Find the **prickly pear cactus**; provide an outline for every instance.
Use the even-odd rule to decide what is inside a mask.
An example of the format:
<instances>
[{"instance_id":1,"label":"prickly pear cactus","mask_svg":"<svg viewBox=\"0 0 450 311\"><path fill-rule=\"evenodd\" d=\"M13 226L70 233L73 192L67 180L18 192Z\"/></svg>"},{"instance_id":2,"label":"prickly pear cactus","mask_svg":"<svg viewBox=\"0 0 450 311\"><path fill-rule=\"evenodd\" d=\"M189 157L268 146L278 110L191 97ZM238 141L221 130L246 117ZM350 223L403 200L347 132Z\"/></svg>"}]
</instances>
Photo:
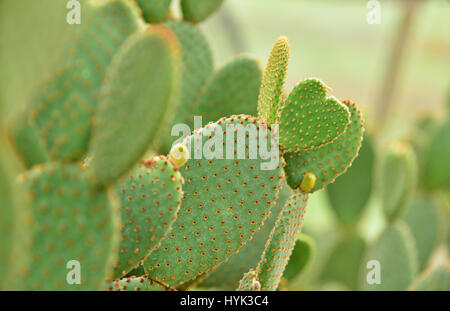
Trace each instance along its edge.
<instances>
[{"instance_id":1,"label":"prickly pear cactus","mask_svg":"<svg viewBox=\"0 0 450 311\"><path fill-rule=\"evenodd\" d=\"M23 161L26 170L15 185L8 174L0 174L0 191L5 202L0 211L3 232L8 240L0 245L1 263L10 265L0 288L39 290L86 290L153 291L185 289L198 283L216 288L258 290L277 290L287 265L285 279L295 279L313 257L313 245L305 236L299 236L310 195L333 181L350 167L360 148L364 130L362 116L355 104L328 96L325 84L317 79L305 79L288 94L283 90L290 48L286 37L278 38L263 74L258 61L248 56L238 56L222 67L214 70L211 50L203 34L194 24L205 19L221 6L222 0L181 0L182 20L177 20L170 12L171 0L111 0L83 2L85 17L75 33L75 40L69 47L70 58L58 61L53 74L41 83L29 99L29 105L8 124L8 137L17 154ZM188 133L182 143L173 144L170 127L177 122L192 124L192 116L199 114L207 125ZM2 156L0 160L0 172L9 165Z\"/></svg>"}]
</instances>

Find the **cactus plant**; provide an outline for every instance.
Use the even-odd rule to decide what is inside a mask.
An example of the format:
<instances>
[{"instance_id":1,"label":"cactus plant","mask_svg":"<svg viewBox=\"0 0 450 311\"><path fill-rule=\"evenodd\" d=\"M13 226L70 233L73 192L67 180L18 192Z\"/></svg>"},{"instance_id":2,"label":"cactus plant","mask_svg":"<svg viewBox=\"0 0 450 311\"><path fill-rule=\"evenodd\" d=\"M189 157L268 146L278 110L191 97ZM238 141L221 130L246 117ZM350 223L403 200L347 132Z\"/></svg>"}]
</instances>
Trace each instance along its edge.
<instances>
[{"instance_id":1,"label":"cactus plant","mask_svg":"<svg viewBox=\"0 0 450 311\"><path fill-rule=\"evenodd\" d=\"M51 76L34 91L20 121L9 127L9 136L27 167L17 185L26 195L9 236L13 238L26 237L22 248L0 250L18 257L15 265L22 271L22 275L7 275L14 288L40 290L69 289L156 290L173 290L200 281L210 282L216 269L227 271L230 263L247 259L229 278L235 288L255 290L277 290L295 246L293 261L298 264L288 269L286 278L293 278L309 257L311 244L299 238L308 200L313 193L331 183L351 166L362 144L364 129L362 115L355 103L327 96L328 88L317 78L305 78L288 94L283 90L290 48L285 36L276 41L263 75L257 60L241 55L214 72L211 52L206 40L194 24L206 19L223 1L180 1L185 21L168 18L170 1L138 1L136 6L126 0L88 1L86 19L69 50L76 62L61 61ZM208 124L192 132L180 143L171 147L170 126L177 122L190 122L194 112L204 115ZM81 285L66 282L66 262L78 259L82 268ZM3 193L11 185L8 179L0 181ZM154 157L156 151L164 154ZM41 155L38 142L44 151Z\"/></svg>"}]
</instances>

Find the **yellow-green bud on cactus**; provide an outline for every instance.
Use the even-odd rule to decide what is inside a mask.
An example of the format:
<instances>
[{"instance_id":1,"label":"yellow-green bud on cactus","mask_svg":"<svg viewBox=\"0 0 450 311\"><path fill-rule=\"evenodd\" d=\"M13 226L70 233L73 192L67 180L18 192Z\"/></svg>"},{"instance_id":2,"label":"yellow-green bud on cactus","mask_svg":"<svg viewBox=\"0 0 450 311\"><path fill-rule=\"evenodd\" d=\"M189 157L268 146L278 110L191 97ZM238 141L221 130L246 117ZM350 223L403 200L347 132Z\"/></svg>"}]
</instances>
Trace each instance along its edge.
<instances>
[{"instance_id":1,"label":"yellow-green bud on cactus","mask_svg":"<svg viewBox=\"0 0 450 311\"><path fill-rule=\"evenodd\" d=\"M175 167L180 167L186 163L188 161L189 157L189 150L182 144L177 144L172 147L168 157L169 159Z\"/></svg>"},{"instance_id":2,"label":"yellow-green bud on cactus","mask_svg":"<svg viewBox=\"0 0 450 311\"><path fill-rule=\"evenodd\" d=\"M317 177L312 173L306 173L301 183L300 188L303 192L307 193L311 191L314 188Z\"/></svg>"}]
</instances>

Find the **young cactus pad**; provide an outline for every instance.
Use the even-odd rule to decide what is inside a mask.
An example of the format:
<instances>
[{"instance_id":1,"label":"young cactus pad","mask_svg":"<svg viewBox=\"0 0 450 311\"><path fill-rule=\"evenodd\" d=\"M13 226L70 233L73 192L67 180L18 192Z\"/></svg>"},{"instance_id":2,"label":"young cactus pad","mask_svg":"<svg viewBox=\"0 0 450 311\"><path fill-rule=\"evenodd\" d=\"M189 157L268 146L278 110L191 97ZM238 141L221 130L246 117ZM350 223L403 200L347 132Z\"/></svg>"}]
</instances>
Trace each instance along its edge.
<instances>
[{"instance_id":1,"label":"young cactus pad","mask_svg":"<svg viewBox=\"0 0 450 311\"><path fill-rule=\"evenodd\" d=\"M117 251L118 234L118 223L115 210L108 201L106 192L98 189L85 173L80 170L77 165L66 165L54 163L48 163L43 166L36 167L22 175L18 186L23 190L28 201L23 208L27 208L28 217L25 225L29 226L30 232L27 246L23 251L23 256L28 256L27 264L22 267L22 274L17 276L21 283L20 288L26 290L98 290L103 288L105 279L111 279L112 261ZM80 264L81 273L80 278L81 284L71 284L66 281L68 270L66 266L75 260Z\"/></svg>"},{"instance_id":2,"label":"young cactus pad","mask_svg":"<svg viewBox=\"0 0 450 311\"><path fill-rule=\"evenodd\" d=\"M254 159L249 156L254 143L266 139L270 147L270 130L266 128L268 137L257 132L257 136L249 135L245 138L246 128L254 127L262 130L263 126L255 118L241 115L222 119L195 132L185 140L185 145L190 151L191 157L181 169L185 182L183 188L184 196L177 220L173 225L173 229L162 242L160 247L154 251L145 261L143 265L150 278L170 286L182 284L216 268L246 243L260 227L276 202L281 182L282 174L280 159L276 160L274 170L263 170L266 161L258 157ZM240 151L245 151L242 159L236 156L229 158L224 156L228 150L239 151L237 141L245 142ZM212 147L223 151L222 156L211 156L206 153ZM200 158L197 153L202 148L197 145L202 140L204 155ZM234 125L236 132L231 129ZM219 139L223 134L223 140Z\"/></svg>"},{"instance_id":3,"label":"young cactus pad","mask_svg":"<svg viewBox=\"0 0 450 311\"><path fill-rule=\"evenodd\" d=\"M115 57L102 88L101 99L94 123L93 135L90 146L90 152L93 156L91 163L91 168L93 175L98 182L104 184L109 184L129 170L144 154L151 144L156 141L158 136L162 134L160 125L168 115L172 114L176 104L179 87L180 53L178 44L175 36L166 26L159 25L148 27L144 34L138 33L129 38L120 51ZM123 117L128 117L125 123Z\"/></svg>"},{"instance_id":4,"label":"young cactus pad","mask_svg":"<svg viewBox=\"0 0 450 311\"><path fill-rule=\"evenodd\" d=\"M277 123L277 118L278 110L282 102L283 90L290 52L288 39L285 37L279 37L275 43L270 55L266 66L261 84L258 102L258 118L269 125Z\"/></svg>"},{"instance_id":5,"label":"young cactus pad","mask_svg":"<svg viewBox=\"0 0 450 311\"><path fill-rule=\"evenodd\" d=\"M342 102L347 106L351 116L350 124L343 134L338 137L336 141L316 149L303 150L296 152L288 152L283 155L287 165L284 168L289 186L295 189L300 187L305 174L312 173L317 177L315 184L311 192L314 192L321 189L326 185L333 182L339 175L343 174L352 163L357 156L362 143L364 130L362 117L361 113L355 104L349 101Z\"/></svg>"},{"instance_id":6,"label":"young cactus pad","mask_svg":"<svg viewBox=\"0 0 450 311\"><path fill-rule=\"evenodd\" d=\"M114 274L115 278L124 276L155 248L170 230L181 204L183 178L179 172L165 157L161 156L143 162L115 187L115 193L119 198L121 206L122 223L118 262L114 266Z\"/></svg>"},{"instance_id":7,"label":"young cactus pad","mask_svg":"<svg viewBox=\"0 0 450 311\"><path fill-rule=\"evenodd\" d=\"M350 118L349 109L343 104L333 97L326 98L327 88L319 79L306 79L298 84L291 92L279 112L279 119L280 145L282 150L293 152L317 148L333 142L345 131L349 124Z\"/></svg>"}]
</instances>

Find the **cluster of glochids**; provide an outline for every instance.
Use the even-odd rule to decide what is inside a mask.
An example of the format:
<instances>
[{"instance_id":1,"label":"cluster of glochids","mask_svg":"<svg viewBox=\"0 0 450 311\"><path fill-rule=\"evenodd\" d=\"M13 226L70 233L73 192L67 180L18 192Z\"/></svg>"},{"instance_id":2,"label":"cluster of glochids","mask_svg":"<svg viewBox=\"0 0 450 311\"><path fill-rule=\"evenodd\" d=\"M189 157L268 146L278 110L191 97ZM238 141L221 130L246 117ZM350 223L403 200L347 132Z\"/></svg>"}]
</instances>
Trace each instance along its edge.
<instances>
[{"instance_id":1,"label":"cluster of glochids","mask_svg":"<svg viewBox=\"0 0 450 311\"><path fill-rule=\"evenodd\" d=\"M364 131L362 116L355 103L326 96L328 89L319 79L304 79L287 96L283 89L289 54L288 40L282 37L277 40L264 72L256 59L242 55L215 71L209 46L195 23L204 19L216 9L222 1L181 0L184 21L173 18L169 11L170 0L138 0L137 5L128 0L88 1L85 18L70 49L71 58L61 60L60 64L33 94L27 110L16 116L8 128L11 144L27 169L13 187L5 180L0 183L8 198L0 218L11 219L8 235L14 243L2 245L0 251L8 266L0 284L2 288L38 290L102 290L156 290L185 289L199 282L219 288L224 285L246 290L276 290L297 240L310 194L323 188L344 173L358 154ZM243 146L243 158L192 158L196 142L203 139L203 145L218 148L213 133L225 133L229 125L264 128L267 134L242 135L243 139L226 140L218 146L236 151ZM173 140L169 130L174 123L191 123L193 115L200 115L208 125L196 130L169 151ZM260 169L267 159L249 156L254 142L279 149L275 167L270 170ZM81 284L73 284L67 280L67 262L77 260L81 267ZM279 144L273 141L274 128L279 128ZM225 271L227 278L217 277Z\"/></svg>"}]
</instances>

